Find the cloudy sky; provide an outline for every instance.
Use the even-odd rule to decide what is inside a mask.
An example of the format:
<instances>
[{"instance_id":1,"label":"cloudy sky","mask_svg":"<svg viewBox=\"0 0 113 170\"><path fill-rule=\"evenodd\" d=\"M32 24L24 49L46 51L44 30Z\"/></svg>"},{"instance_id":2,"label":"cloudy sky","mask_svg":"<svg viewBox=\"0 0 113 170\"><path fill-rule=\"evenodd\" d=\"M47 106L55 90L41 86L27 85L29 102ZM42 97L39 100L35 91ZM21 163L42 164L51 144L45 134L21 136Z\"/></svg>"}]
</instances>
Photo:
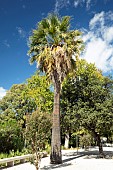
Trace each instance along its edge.
<instances>
[{"instance_id":1,"label":"cloudy sky","mask_svg":"<svg viewBox=\"0 0 113 170\"><path fill-rule=\"evenodd\" d=\"M27 55L28 49L29 49L27 45L28 39L31 34L32 29L36 27L37 22L39 22L42 18L47 16L48 13L53 12L60 14L60 16L68 15L72 16L71 29L80 29L83 33L83 38L86 45L85 50L81 57L86 59L89 62L95 63L98 68L102 70L104 74L113 74L113 0L0 0L0 20L1 24L0 29L0 100L5 94L6 90L10 89L13 84L17 84L22 83L33 74L36 70L36 65L30 66L29 63L29 58Z\"/></svg>"}]
</instances>

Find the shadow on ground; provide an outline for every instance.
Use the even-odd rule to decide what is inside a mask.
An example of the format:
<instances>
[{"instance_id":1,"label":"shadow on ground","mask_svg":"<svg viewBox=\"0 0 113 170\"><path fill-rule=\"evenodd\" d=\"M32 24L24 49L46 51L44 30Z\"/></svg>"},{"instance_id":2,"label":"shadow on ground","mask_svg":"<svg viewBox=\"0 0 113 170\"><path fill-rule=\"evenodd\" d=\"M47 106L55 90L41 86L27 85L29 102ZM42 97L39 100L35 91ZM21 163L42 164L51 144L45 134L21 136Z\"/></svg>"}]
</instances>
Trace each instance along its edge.
<instances>
[{"instance_id":1,"label":"shadow on ground","mask_svg":"<svg viewBox=\"0 0 113 170\"><path fill-rule=\"evenodd\" d=\"M85 156L85 154L83 153L77 154L76 150L75 152L70 152L62 155L65 156L65 159L64 159L62 164L57 165L53 164L55 165L51 164L47 166L43 166L45 167L41 168L41 170L47 170L45 169L49 170L57 168L66 167L71 165L70 161L71 161L77 158Z\"/></svg>"},{"instance_id":2,"label":"shadow on ground","mask_svg":"<svg viewBox=\"0 0 113 170\"><path fill-rule=\"evenodd\" d=\"M83 155L86 159L86 157L89 158L94 158L98 159L102 158L100 157L98 149L93 151L92 150L88 150L80 152L79 151L77 155L77 152L71 152L63 154L63 156L77 156L74 158L82 157ZM113 159L113 151L104 151L105 158L103 159Z\"/></svg>"},{"instance_id":3,"label":"shadow on ground","mask_svg":"<svg viewBox=\"0 0 113 170\"><path fill-rule=\"evenodd\" d=\"M78 151L78 154L76 150L75 151L71 150L73 151L70 150L69 152L61 154L63 155L63 163L61 164L56 164L58 165L52 164L46 165L39 169L42 170L46 170L57 169L55 168L59 169L64 167L64 168L72 165L72 161L71 163L72 159L74 163L74 159L76 162L76 159L81 157L85 159L93 159L91 158L96 159L100 159L99 153L98 149L94 148L94 150L90 149L86 151ZM105 157L105 159L113 159L113 151L104 151ZM1 167L0 170L6 169L6 167ZM7 168L8 170L8 167Z\"/></svg>"},{"instance_id":4,"label":"shadow on ground","mask_svg":"<svg viewBox=\"0 0 113 170\"><path fill-rule=\"evenodd\" d=\"M107 159L113 159L113 151L104 151L104 153L105 157L103 158L101 154L100 156L98 151L91 151L89 152L85 155L85 159L93 159L91 158L100 159L100 158Z\"/></svg>"},{"instance_id":5,"label":"shadow on ground","mask_svg":"<svg viewBox=\"0 0 113 170\"><path fill-rule=\"evenodd\" d=\"M64 164L55 165L51 165L45 166L42 168L39 169L43 170L49 170L57 168L66 167L71 165L71 163L64 163L66 164L62 163Z\"/></svg>"},{"instance_id":6,"label":"shadow on ground","mask_svg":"<svg viewBox=\"0 0 113 170\"><path fill-rule=\"evenodd\" d=\"M76 153L78 152L74 151L76 152L71 152L71 151L62 155L65 156L65 159L64 159L62 164L57 165L53 165L51 164L47 166L45 166L42 168L40 169L43 170L49 170L58 168L70 166L71 164L70 160L71 161L75 159L76 160L78 158L83 157L85 159L90 159L94 158L96 159L100 159L99 152L98 150L93 151L89 150L81 152ZM113 159L113 151L104 151L105 157L104 159Z\"/></svg>"},{"instance_id":7,"label":"shadow on ground","mask_svg":"<svg viewBox=\"0 0 113 170\"><path fill-rule=\"evenodd\" d=\"M51 164L47 166L44 166L43 168L40 168L41 170L46 170L47 169L47 170L55 169L56 168L66 167L71 165L70 161L71 161L77 158L82 157L82 156L85 156L84 154L80 154L78 155L77 152L70 152L66 154L63 154L63 156L67 157L67 158L64 159L62 164L57 164L57 165L54 164L55 165ZM70 157L68 158L68 157Z\"/></svg>"}]
</instances>

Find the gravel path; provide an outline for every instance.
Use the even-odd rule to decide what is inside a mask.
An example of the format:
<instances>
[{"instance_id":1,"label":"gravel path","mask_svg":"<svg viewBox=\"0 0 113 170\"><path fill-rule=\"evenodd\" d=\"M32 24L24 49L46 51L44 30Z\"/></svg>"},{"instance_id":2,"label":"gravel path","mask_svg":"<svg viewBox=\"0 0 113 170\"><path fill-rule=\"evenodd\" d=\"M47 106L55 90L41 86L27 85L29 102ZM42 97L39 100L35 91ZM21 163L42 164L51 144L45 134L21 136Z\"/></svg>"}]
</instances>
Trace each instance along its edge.
<instances>
[{"instance_id":1,"label":"gravel path","mask_svg":"<svg viewBox=\"0 0 113 170\"><path fill-rule=\"evenodd\" d=\"M90 149L89 151L79 150L78 155L76 151L77 150L70 150L62 151L63 157L63 164L55 165L53 165L49 164L49 157L43 158L42 157L40 168L40 170L53 170L51 169L60 170L80 170L113 170L113 159L98 159L98 152L97 148L93 148L95 149ZM13 166L15 167L6 168L3 170L35 170L35 167L29 163L24 163L24 164ZM113 147L107 147L105 148L104 149L106 154L111 156L109 157L112 157L113 155ZM109 158L108 156L106 157Z\"/></svg>"}]
</instances>

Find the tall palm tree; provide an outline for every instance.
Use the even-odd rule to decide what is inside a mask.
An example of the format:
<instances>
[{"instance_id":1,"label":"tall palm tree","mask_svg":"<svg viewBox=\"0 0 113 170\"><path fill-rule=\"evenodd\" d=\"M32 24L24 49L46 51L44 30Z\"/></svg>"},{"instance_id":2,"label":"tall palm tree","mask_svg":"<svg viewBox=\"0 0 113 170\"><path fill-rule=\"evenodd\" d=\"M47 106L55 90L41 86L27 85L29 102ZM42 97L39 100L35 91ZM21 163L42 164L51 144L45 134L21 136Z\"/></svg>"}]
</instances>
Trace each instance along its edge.
<instances>
[{"instance_id":1,"label":"tall palm tree","mask_svg":"<svg viewBox=\"0 0 113 170\"><path fill-rule=\"evenodd\" d=\"M80 38L81 33L77 30L69 30L70 28L70 18L69 16L65 16L61 18L58 16L54 14L49 14L47 18L43 19L38 23L37 27L33 32L31 37L30 38L30 42L29 46L30 48L29 53L31 57L30 59L30 63L37 62L38 66L41 71L45 72L49 80L51 80L53 84L54 88L54 98L53 117L52 138L51 149L51 153L50 160L52 164L58 164L62 163L61 147L60 130L60 96L61 84L66 76L68 74L72 71L73 71L76 66L76 62L75 58L79 55L82 49L82 41Z\"/></svg>"}]
</instances>

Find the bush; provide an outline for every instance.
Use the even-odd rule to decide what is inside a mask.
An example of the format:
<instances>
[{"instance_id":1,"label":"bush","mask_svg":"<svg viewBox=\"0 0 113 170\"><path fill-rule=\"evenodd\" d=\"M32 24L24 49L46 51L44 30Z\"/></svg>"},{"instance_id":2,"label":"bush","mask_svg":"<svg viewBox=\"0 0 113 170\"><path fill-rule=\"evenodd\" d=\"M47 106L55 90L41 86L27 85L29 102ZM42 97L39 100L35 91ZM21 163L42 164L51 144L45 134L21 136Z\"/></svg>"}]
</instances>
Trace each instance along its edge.
<instances>
[{"instance_id":1,"label":"bush","mask_svg":"<svg viewBox=\"0 0 113 170\"><path fill-rule=\"evenodd\" d=\"M83 148L88 149L91 144L91 139L92 141L91 135L87 134L82 135L84 136L80 136L80 146Z\"/></svg>"},{"instance_id":2,"label":"bush","mask_svg":"<svg viewBox=\"0 0 113 170\"><path fill-rule=\"evenodd\" d=\"M13 157L18 156L29 154L29 150L28 150L24 148L20 153L18 149L15 153L14 150L10 151L8 155L8 153L0 153L0 159Z\"/></svg>"},{"instance_id":3,"label":"bush","mask_svg":"<svg viewBox=\"0 0 113 170\"><path fill-rule=\"evenodd\" d=\"M8 153L9 155L10 151L14 150L15 153L17 150L21 151L23 149L24 145L24 141L23 137L22 130L18 125L16 121L12 120L10 121L5 122L1 125L0 134L0 154L1 152L5 153Z\"/></svg>"},{"instance_id":4,"label":"bush","mask_svg":"<svg viewBox=\"0 0 113 170\"><path fill-rule=\"evenodd\" d=\"M32 161L33 165L34 163L37 170L38 170L39 166L39 163L42 156L41 153L46 147L46 143L47 145L49 138L50 140L51 130L51 116L47 113L40 112L38 109L37 111L33 112L31 116L30 114L27 118L27 130L26 134L28 147L32 150L32 154L34 155L34 152L36 156L35 157ZM49 149L49 147L46 148ZM37 161L34 161L35 160Z\"/></svg>"}]
</instances>

